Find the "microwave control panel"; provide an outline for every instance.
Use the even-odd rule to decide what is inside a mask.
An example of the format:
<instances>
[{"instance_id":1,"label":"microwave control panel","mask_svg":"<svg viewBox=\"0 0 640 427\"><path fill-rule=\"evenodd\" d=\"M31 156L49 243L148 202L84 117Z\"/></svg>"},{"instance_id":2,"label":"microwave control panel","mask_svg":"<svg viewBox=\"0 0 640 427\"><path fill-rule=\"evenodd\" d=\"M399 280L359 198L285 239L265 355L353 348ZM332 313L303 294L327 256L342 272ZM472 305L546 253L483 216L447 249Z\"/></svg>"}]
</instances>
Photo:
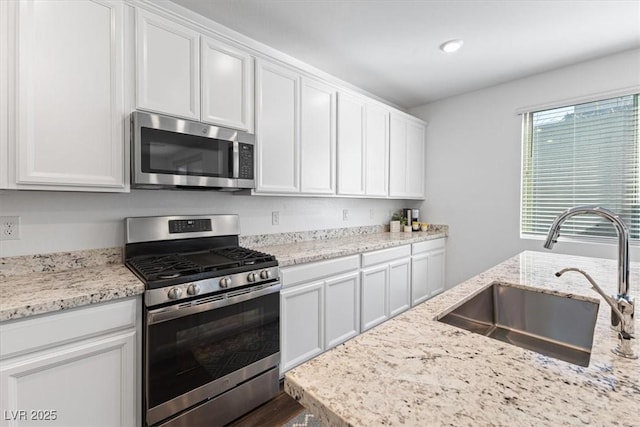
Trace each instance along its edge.
<instances>
[{"instance_id":1,"label":"microwave control panel","mask_svg":"<svg viewBox=\"0 0 640 427\"><path fill-rule=\"evenodd\" d=\"M239 179L254 179L254 146L250 144L239 143Z\"/></svg>"}]
</instances>

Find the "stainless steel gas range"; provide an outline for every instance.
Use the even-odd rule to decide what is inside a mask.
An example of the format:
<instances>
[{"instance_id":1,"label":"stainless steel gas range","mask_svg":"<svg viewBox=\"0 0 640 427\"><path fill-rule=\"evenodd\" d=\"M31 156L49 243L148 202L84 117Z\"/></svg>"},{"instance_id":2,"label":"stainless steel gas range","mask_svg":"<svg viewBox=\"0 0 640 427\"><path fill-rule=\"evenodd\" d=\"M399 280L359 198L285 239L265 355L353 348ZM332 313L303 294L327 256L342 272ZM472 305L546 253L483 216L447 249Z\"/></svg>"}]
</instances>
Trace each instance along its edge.
<instances>
[{"instance_id":1,"label":"stainless steel gas range","mask_svg":"<svg viewBox=\"0 0 640 427\"><path fill-rule=\"evenodd\" d=\"M280 285L278 263L273 256L239 246L239 218L235 215L209 215L126 218L125 264L145 283L143 346L143 424L167 426L216 426L226 424L275 396L279 391L279 299Z\"/></svg>"}]
</instances>

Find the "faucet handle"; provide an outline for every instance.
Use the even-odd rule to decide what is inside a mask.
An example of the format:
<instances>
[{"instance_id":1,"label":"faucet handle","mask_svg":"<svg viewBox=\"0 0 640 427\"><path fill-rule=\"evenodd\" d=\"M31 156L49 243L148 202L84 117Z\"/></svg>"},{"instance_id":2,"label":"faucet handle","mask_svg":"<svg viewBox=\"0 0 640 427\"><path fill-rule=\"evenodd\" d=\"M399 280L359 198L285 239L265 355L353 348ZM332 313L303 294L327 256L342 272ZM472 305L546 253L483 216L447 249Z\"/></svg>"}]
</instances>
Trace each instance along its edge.
<instances>
[{"instance_id":1,"label":"faucet handle","mask_svg":"<svg viewBox=\"0 0 640 427\"><path fill-rule=\"evenodd\" d=\"M616 301L618 310L623 314L621 321L622 321L621 329L622 329L632 336L635 332L634 317L634 301L628 296L619 295Z\"/></svg>"}]
</instances>

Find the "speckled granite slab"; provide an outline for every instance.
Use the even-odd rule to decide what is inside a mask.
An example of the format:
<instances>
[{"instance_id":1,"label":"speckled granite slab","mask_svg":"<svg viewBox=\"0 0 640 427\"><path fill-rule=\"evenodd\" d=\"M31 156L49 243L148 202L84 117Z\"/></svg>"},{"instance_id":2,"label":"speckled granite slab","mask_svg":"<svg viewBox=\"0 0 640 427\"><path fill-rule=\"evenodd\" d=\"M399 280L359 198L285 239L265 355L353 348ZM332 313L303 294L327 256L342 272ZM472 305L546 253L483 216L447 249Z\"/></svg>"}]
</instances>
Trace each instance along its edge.
<instances>
[{"instance_id":1,"label":"speckled granite slab","mask_svg":"<svg viewBox=\"0 0 640 427\"><path fill-rule=\"evenodd\" d=\"M33 273L57 272L75 269L87 268L105 265L117 265L123 263L123 255L122 248L106 248L104 249L97 249L67 252L63 252L10 257L0 258L0 279L3 278Z\"/></svg>"},{"instance_id":2,"label":"speckled granite slab","mask_svg":"<svg viewBox=\"0 0 640 427\"><path fill-rule=\"evenodd\" d=\"M10 320L87 305L140 294L144 293L144 284L122 264L122 248L98 249L0 258L0 321Z\"/></svg>"},{"instance_id":3,"label":"speckled granite slab","mask_svg":"<svg viewBox=\"0 0 640 427\"><path fill-rule=\"evenodd\" d=\"M406 233L402 232L394 233L387 232L356 235L346 237L322 240L306 241L295 243L256 247L258 250L275 255L281 267L304 263L324 260L376 250L447 237L447 232L446 228L433 229L432 231Z\"/></svg>"},{"instance_id":4,"label":"speckled granite slab","mask_svg":"<svg viewBox=\"0 0 640 427\"><path fill-rule=\"evenodd\" d=\"M384 233L389 231L389 224L384 225L328 229L308 231L246 236L240 236L240 245L255 248L267 246L271 246L321 240L357 237L372 234ZM445 225L433 224L429 224L427 232L447 234L449 228Z\"/></svg>"},{"instance_id":5,"label":"speckled granite slab","mask_svg":"<svg viewBox=\"0 0 640 427\"><path fill-rule=\"evenodd\" d=\"M124 266L121 264L75 269L62 272L31 274L13 277L0 283L0 292L3 296L0 305L0 321L9 320L97 303L140 294L144 292L144 284Z\"/></svg>"},{"instance_id":6,"label":"speckled granite slab","mask_svg":"<svg viewBox=\"0 0 640 427\"><path fill-rule=\"evenodd\" d=\"M122 263L122 248L111 248L82 251L0 258L0 290L3 296L0 302L0 321L15 319L144 293L144 285ZM303 242L272 246L260 246L260 250L276 255L282 266L335 257L446 236L446 226L434 226L427 232L403 233L373 232L379 229L375 227L358 227L346 229L301 233L292 237L287 233L278 237L261 238L257 236L247 238L240 243L247 246L261 242L285 240L289 237L308 240Z\"/></svg>"},{"instance_id":7,"label":"speckled granite slab","mask_svg":"<svg viewBox=\"0 0 640 427\"><path fill-rule=\"evenodd\" d=\"M604 300L600 304L590 364L586 368L551 358L435 321L437 315L451 310L495 281L512 283L547 292L574 295L581 298L600 299L581 275L568 273L559 278L554 277L554 271L570 266L585 269L610 295L617 291L616 261L560 255L553 253L525 252L382 324L287 373L285 379L285 391L298 400L327 426L560 426L565 425L638 426L640 403L640 361L621 358L610 352L617 343L616 332L609 328L610 311ZM640 264L633 263L630 294L640 298ZM637 338L633 344L635 353L640 353L640 345ZM636 316L636 332L640 330L640 316Z\"/></svg>"}]
</instances>

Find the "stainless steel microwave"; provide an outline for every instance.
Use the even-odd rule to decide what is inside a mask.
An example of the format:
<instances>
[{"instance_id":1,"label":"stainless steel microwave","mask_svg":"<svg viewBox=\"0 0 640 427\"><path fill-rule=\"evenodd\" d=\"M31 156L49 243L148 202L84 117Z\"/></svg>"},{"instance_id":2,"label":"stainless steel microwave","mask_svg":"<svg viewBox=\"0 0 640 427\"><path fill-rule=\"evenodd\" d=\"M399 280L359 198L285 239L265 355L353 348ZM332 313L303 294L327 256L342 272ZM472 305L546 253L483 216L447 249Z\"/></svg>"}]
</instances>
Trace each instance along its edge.
<instances>
[{"instance_id":1,"label":"stainless steel microwave","mask_svg":"<svg viewBox=\"0 0 640 427\"><path fill-rule=\"evenodd\" d=\"M209 188L230 191L254 188L254 135L237 130L213 126L202 123L158 114L137 111L132 113L132 137L131 142L132 188Z\"/></svg>"}]
</instances>

